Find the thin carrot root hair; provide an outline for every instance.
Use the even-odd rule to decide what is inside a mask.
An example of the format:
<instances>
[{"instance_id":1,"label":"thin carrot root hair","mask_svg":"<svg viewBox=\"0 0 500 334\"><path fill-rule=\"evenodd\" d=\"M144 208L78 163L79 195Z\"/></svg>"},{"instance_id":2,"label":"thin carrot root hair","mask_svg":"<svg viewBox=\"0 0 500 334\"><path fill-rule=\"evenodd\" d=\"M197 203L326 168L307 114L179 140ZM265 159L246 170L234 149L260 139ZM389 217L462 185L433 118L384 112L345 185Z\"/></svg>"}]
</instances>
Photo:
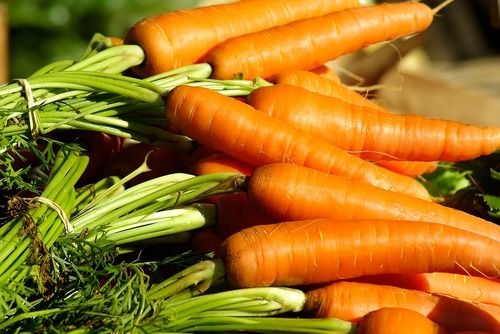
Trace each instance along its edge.
<instances>
[{"instance_id":1,"label":"thin carrot root hair","mask_svg":"<svg viewBox=\"0 0 500 334\"><path fill-rule=\"evenodd\" d=\"M455 1L456 0L446 0L444 1L435 7L431 9L433 10L432 11L434 16L440 11L444 8L451 4L451 3Z\"/></svg>"}]
</instances>

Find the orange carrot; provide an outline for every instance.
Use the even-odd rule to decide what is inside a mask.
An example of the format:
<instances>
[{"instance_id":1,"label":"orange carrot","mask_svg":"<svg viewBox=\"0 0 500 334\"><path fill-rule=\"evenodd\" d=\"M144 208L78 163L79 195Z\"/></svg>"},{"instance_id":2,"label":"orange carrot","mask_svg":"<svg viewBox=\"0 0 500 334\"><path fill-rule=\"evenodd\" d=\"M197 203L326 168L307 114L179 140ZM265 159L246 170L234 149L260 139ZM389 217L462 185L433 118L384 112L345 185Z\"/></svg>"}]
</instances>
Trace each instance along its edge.
<instances>
[{"instance_id":1,"label":"orange carrot","mask_svg":"<svg viewBox=\"0 0 500 334\"><path fill-rule=\"evenodd\" d=\"M433 11L423 3L409 2L382 4L346 9L322 16L299 20L265 30L247 34L229 39L214 47L203 60L213 66L213 77L219 79L231 79L238 73L245 79L253 79L257 77L268 78L277 73L291 69L301 69L308 70L319 66L342 55L356 51L366 46L380 42L393 40L399 37L419 32L428 28L433 19Z\"/></svg>"},{"instance_id":2,"label":"orange carrot","mask_svg":"<svg viewBox=\"0 0 500 334\"><path fill-rule=\"evenodd\" d=\"M436 296L420 291L404 289L396 287L365 283L347 282L337 282L327 286L307 291L307 301L304 308L305 312L313 314L317 317L334 317L349 321L359 321L367 314L378 309L388 307L398 307L413 310L427 317L448 331L471 330L480 330L500 333L500 308L479 304L474 304L459 300L442 296Z\"/></svg>"},{"instance_id":3,"label":"orange carrot","mask_svg":"<svg viewBox=\"0 0 500 334\"><path fill-rule=\"evenodd\" d=\"M213 202L217 208L217 218L215 228L216 233L222 238L224 239L237 232L243 229L257 225L262 225L276 223L278 221L267 216L266 216L251 205L248 201L246 193L242 192L238 193L235 193L220 195L215 198Z\"/></svg>"},{"instance_id":4,"label":"orange carrot","mask_svg":"<svg viewBox=\"0 0 500 334\"><path fill-rule=\"evenodd\" d=\"M383 273L417 273L438 271L443 272L462 273L466 271L476 275L498 276L500 264L500 243L486 237L441 224L409 221L381 220L336 221L331 219L320 218L254 226L231 235L223 243L220 254L225 263L227 280L234 287L283 286L306 285L331 282L338 280Z\"/></svg>"},{"instance_id":5,"label":"orange carrot","mask_svg":"<svg viewBox=\"0 0 500 334\"><path fill-rule=\"evenodd\" d=\"M427 317L416 311L408 309L396 307L387 307L371 311L362 318L358 325L357 333L360 334L447 334L448 332L440 326L432 321Z\"/></svg>"},{"instance_id":6,"label":"orange carrot","mask_svg":"<svg viewBox=\"0 0 500 334\"><path fill-rule=\"evenodd\" d=\"M452 333L455 334L497 334L497 332L493 333L494 332L480 331L475 330L472 330L468 331L459 331Z\"/></svg>"},{"instance_id":7,"label":"orange carrot","mask_svg":"<svg viewBox=\"0 0 500 334\"><path fill-rule=\"evenodd\" d=\"M308 71L305 71L316 75L317 75L322 78L339 83L340 83L340 79L336 72L328 66L323 64L324 65L320 65L320 66Z\"/></svg>"},{"instance_id":8,"label":"orange carrot","mask_svg":"<svg viewBox=\"0 0 500 334\"><path fill-rule=\"evenodd\" d=\"M426 189L414 179L395 173L343 151L322 138L305 132L255 109L244 103L202 87L177 86L166 97L165 108L166 116L170 123L182 133L205 146L224 153L234 158L254 166L258 166L275 162L291 162L349 178L361 180L375 186L421 198L430 199Z\"/></svg>"},{"instance_id":9,"label":"orange carrot","mask_svg":"<svg viewBox=\"0 0 500 334\"><path fill-rule=\"evenodd\" d=\"M123 139L114 135L93 131L75 131L58 133L56 136L57 139L67 142L78 141L87 152L89 156L89 163L85 171L81 177L81 182L92 183L104 177L103 170L120 152L123 146Z\"/></svg>"},{"instance_id":10,"label":"orange carrot","mask_svg":"<svg viewBox=\"0 0 500 334\"><path fill-rule=\"evenodd\" d=\"M202 229L198 230L192 232L191 249L195 252L201 254L207 254L213 252L218 252L221 244L222 244L223 240L216 232L212 227Z\"/></svg>"},{"instance_id":11,"label":"orange carrot","mask_svg":"<svg viewBox=\"0 0 500 334\"><path fill-rule=\"evenodd\" d=\"M357 0L253 0L222 4L164 13L148 17L135 24L127 33L125 39L125 44L137 44L142 47L146 55L146 62L133 70L138 74L143 77L198 62L211 48L229 38L252 32L258 31L300 19L316 16L359 5Z\"/></svg>"},{"instance_id":12,"label":"orange carrot","mask_svg":"<svg viewBox=\"0 0 500 334\"><path fill-rule=\"evenodd\" d=\"M337 220L380 219L421 221L452 226L488 237L499 242L500 238L500 227L493 223L450 207L381 189L359 181L351 180L302 166L282 163L263 166L255 169L248 183L248 194L250 202L265 214L276 219L285 220L297 220L315 218L329 218Z\"/></svg>"},{"instance_id":13,"label":"orange carrot","mask_svg":"<svg viewBox=\"0 0 500 334\"><path fill-rule=\"evenodd\" d=\"M108 36L108 37L110 40L113 46L123 45L124 44L124 40L122 38L115 36Z\"/></svg>"},{"instance_id":14,"label":"orange carrot","mask_svg":"<svg viewBox=\"0 0 500 334\"><path fill-rule=\"evenodd\" d=\"M467 160L492 153L500 147L500 127L482 127L441 119L430 118L417 115L399 115L382 112L377 109L346 103L336 98L314 93L299 87L283 84L278 84L273 86L263 87L252 92L248 97L249 103L255 108L284 121L307 132L314 132L341 148L352 152L360 153L363 158L378 159L382 157L403 160L438 161L442 160L451 161Z\"/></svg>"},{"instance_id":15,"label":"orange carrot","mask_svg":"<svg viewBox=\"0 0 500 334\"><path fill-rule=\"evenodd\" d=\"M376 109L382 112L387 112L384 108L347 87L337 80L330 80L330 78L322 75L318 75L319 71L292 70L276 75L272 81L277 84L286 84L300 87L312 92L336 98L347 103ZM375 163L396 172L415 177L427 173L434 171L437 166L437 162L433 161L429 162L417 161L391 160L377 159Z\"/></svg>"},{"instance_id":16,"label":"orange carrot","mask_svg":"<svg viewBox=\"0 0 500 334\"><path fill-rule=\"evenodd\" d=\"M364 106L377 109L384 112L386 110L376 103L368 99L364 96L356 92L343 84L309 71L301 70L291 70L289 71L281 72L274 76L271 81L276 84L286 84L300 87L312 92L336 98L350 104Z\"/></svg>"},{"instance_id":17,"label":"orange carrot","mask_svg":"<svg viewBox=\"0 0 500 334\"><path fill-rule=\"evenodd\" d=\"M455 273L433 272L431 273L410 273L408 274L400 273L358 277L352 280L357 282L361 282L388 285L409 289L424 291L429 293L442 295L465 300L476 303L492 304L500 307L500 281L477 276L464 275Z\"/></svg>"},{"instance_id":18,"label":"orange carrot","mask_svg":"<svg viewBox=\"0 0 500 334\"><path fill-rule=\"evenodd\" d=\"M130 143L123 148L106 166L102 166L104 175L115 175L120 177L124 177L140 166L143 161L148 157L147 163L150 171L142 173L128 182L130 186L159 176L171 173L183 171L184 167L181 160L185 153L172 149L160 147L144 143Z\"/></svg>"},{"instance_id":19,"label":"orange carrot","mask_svg":"<svg viewBox=\"0 0 500 334\"><path fill-rule=\"evenodd\" d=\"M192 162L190 165L190 172L196 175L202 175L211 173L226 172L237 172L248 176L252 174L253 167L245 163L221 153L213 153L209 155Z\"/></svg>"},{"instance_id":20,"label":"orange carrot","mask_svg":"<svg viewBox=\"0 0 500 334\"><path fill-rule=\"evenodd\" d=\"M378 165L398 173L414 177L421 176L421 175L434 172L438 166L438 161L415 161L393 160L377 160L373 161Z\"/></svg>"}]
</instances>

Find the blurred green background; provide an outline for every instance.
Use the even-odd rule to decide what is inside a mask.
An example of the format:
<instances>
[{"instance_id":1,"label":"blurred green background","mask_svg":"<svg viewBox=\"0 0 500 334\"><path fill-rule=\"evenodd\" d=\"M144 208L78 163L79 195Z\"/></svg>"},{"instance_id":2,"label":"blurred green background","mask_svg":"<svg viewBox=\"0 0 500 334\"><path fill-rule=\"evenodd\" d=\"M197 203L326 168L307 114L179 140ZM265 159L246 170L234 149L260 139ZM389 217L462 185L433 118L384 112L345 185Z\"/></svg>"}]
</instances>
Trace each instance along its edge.
<instances>
[{"instance_id":1,"label":"blurred green background","mask_svg":"<svg viewBox=\"0 0 500 334\"><path fill-rule=\"evenodd\" d=\"M9 39L9 70L11 78L25 77L47 63L57 60L66 59L74 59L80 56L93 34L98 32L123 38L128 29L136 22L143 18L160 12L192 7L202 3L200 0L3 0L8 9Z\"/></svg>"}]
</instances>

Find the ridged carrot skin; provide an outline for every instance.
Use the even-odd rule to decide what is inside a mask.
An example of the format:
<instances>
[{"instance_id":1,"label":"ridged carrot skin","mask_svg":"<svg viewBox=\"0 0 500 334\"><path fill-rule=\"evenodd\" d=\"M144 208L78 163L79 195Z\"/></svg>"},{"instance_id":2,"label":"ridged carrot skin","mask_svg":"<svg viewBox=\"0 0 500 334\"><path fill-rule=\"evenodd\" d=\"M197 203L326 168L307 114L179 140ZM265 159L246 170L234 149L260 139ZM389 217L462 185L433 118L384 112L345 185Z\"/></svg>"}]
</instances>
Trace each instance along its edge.
<instances>
[{"instance_id":1,"label":"ridged carrot skin","mask_svg":"<svg viewBox=\"0 0 500 334\"><path fill-rule=\"evenodd\" d=\"M389 307L385 308L381 308L365 315L358 325L357 334L448 334L448 332L440 326L425 316L415 311L403 308L393 307Z\"/></svg>"},{"instance_id":2,"label":"ridged carrot skin","mask_svg":"<svg viewBox=\"0 0 500 334\"><path fill-rule=\"evenodd\" d=\"M305 72L317 75L318 76L326 79L332 81L339 83L341 82L340 78L336 72L331 68L325 64Z\"/></svg>"},{"instance_id":3,"label":"ridged carrot skin","mask_svg":"<svg viewBox=\"0 0 500 334\"><path fill-rule=\"evenodd\" d=\"M257 110L246 104L208 89L200 87L178 86L166 96L165 109L167 119L180 132L205 146L224 153L234 158L254 166L286 161L365 182L386 189L429 200L430 196L425 188L414 179L395 173L343 151L322 138L305 132Z\"/></svg>"},{"instance_id":4,"label":"ridged carrot skin","mask_svg":"<svg viewBox=\"0 0 500 334\"><path fill-rule=\"evenodd\" d=\"M332 80L331 77L322 74L325 70L321 70L327 66L323 66L314 71L294 70L280 73L273 77L272 82L276 84L285 84L300 87L312 92L336 98L349 104L361 106L378 110L382 112L387 112L384 108L360 94L349 88L337 79ZM437 167L437 161L416 161L394 160L386 160L388 157L380 158L373 161L376 163L395 172L414 177L434 171Z\"/></svg>"},{"instance_id":5,"label":"ridged carrot skin","mask_svg":"<svg viewBox=\"0 0 500 334\"><path fill-rule=\"evenodd\" d=\"M192 238L190 244L193 251L200 254L205 254L213 252L218 252L221 245L224 239L219 236L212 227L208 227L203 229L197 230L192 232Z\"/></svg>"},{"instance_id":6,"label":"ridged carrot skin","mask_svg":"<svg viewBox=\"0 0 500 334\"><path fill-rule=\"evenodd\" d=\"M256 226L245 229L230 236L223 243L220 254L225 263L227 280L232 287L285 286L310 285L369 275L388 273L404 273L443 272L462 273L466 271L474 275L499 276L498 269L500 265L500 243L486 237L441 224L420 222L375 219L371 220L339 221L323 218L318 218Z\"/></svg>"},{"instance_id":7,"label":"ridged carrot skin","mask_svg":"<svg viewBox=\"0 0 500 334\"><path fill-rule=\"evenodd\" d=\"M500 280L490 279L483 277L464 274L436 272L407 274L399 273L361 277L353 279L354 281L395 286L403 288L423 291L434 294L443 295L469 301L475 303L491 304L500 307Z\"/></svg>"},{"instance_id":8,"label":"ridged carrot skin","mask_svg":"<svg viewBox=\"0 0 500 334\"><path fill-rule=\"evenodd\" d=\"M393 171L401 174L410 176L415 177L434 172L438 167L438 161L416 161L394 160L376 160L373 162L378 165Z\"/></svg>"},{"instance_id":9,"label":"ridged carrot skin","mask_svg":"<svg viewBox=\"0 0 500 334\"><path fill-rule=\"evenodd\" d=\"M372 108L346 103L336 98L315 93L299 87L285 84L278 84L273 86L259 88L251 93L247 99L253 107L303 130L316 133L344 150L350 151L368 159L390 159L428 161L457 161L468 160L492 153L500 147L500 127L481 127L447 120L407 114L392 114Z\"/></svg>"},{"instance_id":10,"label":"ridged carrot skin","mask_svg":"<svg viewBox=\"0 0 500 334\"><path fill-rule=\"evenodd\" d=\"M482 235L500 242L500 226L462 211L435 203L381 189L359 181L351 180L302 166L291 164L282 163L263 166L255 169L248 183L248 194L250 202L267 216L282 220L297 220L317 218L329 218L337 220L380 219L419 221L448 225Z\"/></svg>"},{"instance_id":11,"label":"ridged carrot skin","mask_svg":"<svg viewBox=\"0 0 500 334\"><path fill-rule=\"evenodd\" d=\"M222 4L164 13L148 17L138 22L128 31L124 40L126 44L137 44L142 47L146 55L146 63L134 68L134 72L141 77L148 76L197 62L213 47L229 38L269 28L296 20L325 14L346 8L358 6L358 0L254 0L252 1L238 1L227 4Z\"/></svg>"},{"instance_id":12,"label":"ridged carrot skin","mask_svg":"<svg viewBox=\"0 0 500 334\"><path fill-rule=\"evenodd\" d=\"M337 282L307 292L307 301L304 308L305 312L310 313L317 317L334 317L350 321L358 321L368 313L384 307L400 307L416 311L425 316L448 331L479 330L500 333L500 308L481 304L475 304L442 296L435 296L421 291L404 289L396 287L365 283L345 282Z\"/></svg>"},{"instance_id":13,"label":"ridged carrot skin","mask_svg":"<svg viewBox=\"0 0 500 334\"><path fill-rule=\"evenodd\" d=\"M321 75L313 71L297 70L292 70L288 71L282 72L274 76L271 80L274 84L283 84L300 87L312 92L336 98L350 104L364 106L377 109L382 111L386 111L381 106L346 86L340 82Z\"/></svg>"},{"instance_id":14,"label":"ridged carrot skin","mask_svg":"<svg viewBox=\"0 0 500 334\"><path fill-rule=\"evenodd\" d=\"M213 66L213 77L219 79L232 79L237 74L241 74L244 79L253 79L257 77L269 78L280 72L292 69L300 69L307 70L312 69L338 57L376 43L395 39L399 37L423 31L429 27L433 19L432 9L422 3L414 2L404 2L400 3L388 3L352 8L317 17L300 20L265 30L232 38L214 47L203 60Z\"/></svg>"},{"instance_id":15,"label":"ridged carrot skin","mask_svg":"<svg viewBox=\"0 0 500 334\"><path fill-rule=\"evenodd\" d=\"M215 198L213 202L217 208L217 221L214 228L217 234L223 239L224 239L237 232L246 228L258 225L277 223L278 221L264 215L251 205L248 200L246 192L238 192L240 193L235 193L220 195Z\"/></svg>"},{"instance_id":16,"label":"ridged carrot skin","mask_svg":"<svg viewBox=\"0 0 500 334\"><path fill-rule=\"evenodd\" d=\"M225 154L221 153L212 153L207 156L203 157L196 161L193 161L190 165L190 172L196 175L203 175L212 173L227 172L235 172L250 176L253 171L253 167L234 158L230 157Z\"/></svg>"}]
</instances>

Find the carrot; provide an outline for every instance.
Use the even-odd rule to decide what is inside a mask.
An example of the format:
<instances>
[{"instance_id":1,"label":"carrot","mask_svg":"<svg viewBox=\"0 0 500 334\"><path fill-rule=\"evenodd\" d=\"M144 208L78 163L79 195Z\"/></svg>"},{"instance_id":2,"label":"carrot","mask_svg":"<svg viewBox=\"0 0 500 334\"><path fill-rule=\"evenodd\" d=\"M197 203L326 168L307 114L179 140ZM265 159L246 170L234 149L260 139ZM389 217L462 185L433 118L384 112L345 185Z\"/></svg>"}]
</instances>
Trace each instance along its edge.
<instances>
[{"instance_id":1,"label":"carrot","mask_svg":"<svg viewBox=\"0 0 500 334\"><path fill-rule=\"evenodd\" d=\"M379 219L419 221L449 225L488 237L499 242L500 238L500 227L493 223L459 210L431 202L381 189L359 181L351 180L302 166L281 163L257 167L249 180L247 189L250 202L263 213L276 219L285 220L297 220L315 218L329 218L337 220Z\"/></svg>"},{"instance_id":2,"label":"carrot","mask_svg":"<svg viewBox=\"0 0 500 334\"><path fill-rule=\"evenodd\" d=\"M67 142L78 141L89 156L89 164L80 178L80 184L95 182L103 177L102 173L105 167L122 151L123 139L119 137L112 135L95 131L86 131L74 130L76 131L61 132L56 135L56 139Z\"/></svg>"},{"instance_id":3,"label":"carrot","mask_svg":"<svg viewBox=\"0 0 500 334\"><path fill-rule=\"evenodd\" d=\"M182 133L205 146L224 153L236 159L255 166L278 162L291 162L354 179L358 179L378 187L404 193L429 200L429 195L426 189L414 179L395 173L347 153L318 136L307 133L259 111L244 103L202 87L177 86L166 96L165 107L166 116L170 123Z\"/></svg>"},{"instance_id":4,"label":"carrot","mask_svg":"<svg viewBox=\"0 0 500 334\"><path fill-rule=\"evenodd\" d=\"M190 172L196 175L202 175L211 173L224 172L237 172L248 176L252 174L253 167L245 163L221 153L213 153L209 155L192 162L190 165Z\"/></svg>"},{"instance_id":5,"label":"carrot","mask_svg":"<svg viewBox=\"0 0 500 334\"><path fill-rule=\"evenodd\" d=\"M315 74L321 77L335 82L340 83L340 79L336 72L328 66L324 64L322 65L320 65L320 66L308 71L305 71L310 73Z\"/></svg>"},{"instance_id":6,"label":"carrot","mask_svg":"<svg viewBox=\"0 0 500 334\"><path fill-rule=\"evenodd\" d=\"M220 255L225 262L228 283L234 287L280 286L309 285L369 275L388 273L417 273L438 271L443 272L461 273L468 272L475 275L499 276L500 258L500 243L486 237L445 225L434 223L374 219L370 220L340 221L323 218L318 218L256 226L242 230L228 237L222 245Z\"/></svg>"},{"instance_id":7,"label":"carrot","mask_svg":"<svg viewBox=\"0 0 500 334\"><path fill-rule=\"evenodd\" d=\"M356 51L366 46L380 42L393 40L399 37L423 31L429 27L433 19L433 10L423 3L403 2L404 3L380 4L346 9L319 17L307 18L264 30L243 35L229 39L215 46L203 60L212 65L214 71L212 77L219 79L232 79L236 74L240 74L244 79L253 79L257 77L268 78L277 73L291 69L299 69L308 70L319 66L342 55Z\"/></svg>"},{"instance_id":8,"label":"carrot","mask_svg":"<svg viewBox=\"0 0 500 334\"><path fill-rule=\"evenodd\" d=\"M190 245L191 243L191 250L197 253L202 254L207 254L213 252L217 252L222 244L223 240L216 232L213 227L209 227L199 230L193 231L191 240Z\"/></svg>"},{"instance_id":9,"label":"carrot","mask_svg":"<svg viewBox=\"0 0 500 334\"><path fill-rule=\"evenodd\" d=\"M385 307L370 312L363 317L359 323L357 331L358 334L447 334L448 332L425 316L413 310L396 307Z\"/></svg>"},{"instance_id":10,"label":"carrot","mask_svg":"<svg viewBox=\"0 0 500 334\"><path fill-rule=\"evenodd\" d=\"M277 220L270 218L259 211L249 203L246 193L242 192L238 193L235 193L220 195L216 197L213 202L217 208L217 218L215 228L217 235L224 239L237 232L246 228L258 225L263 225L277 223Z\"/></svg>"},{"instance_id":11,"label":"carrot","mask_svg":"<svg viewBox=\"0 0 500 334\"><path fill-rule=\"evenodd\" d=\"M347 87L337 80L332 80L328 77L318 75L319 71L292 70L275 75L272 81L277 84L286 84L300 87L312 92L336 98L347 103L375 109L383 112L387 112L384 108ZM434 171L437 166L437 161L424 162L420 161L386 160L386 157L381 157L373 162L378 164L393 171L414 177Z\"/></svg>"},{"instance_id":12,"label":"carrot","mask_svg":"<svg viewBox=\"0 0 500 334\"><path fill-rule=\"evenodd\" d=\"M229 38L287 23L298 19L316 16L359 5L357 0L253 0L201 7L187 10L181 10L163 13L145 18L130 28L126 35L124 40L126 44L137 44L142 47L146 55L146 61L134 69L136 74L143 77L198 62L211 48Z\"/></svg>"},{"instance_id":13,"label":"carrot","mask_svg":"<svg viewBox=\"0 0 500 334\"><path fill-rule=\"evenodd\" d=\"M406 274L400 273L358 277L352 280L357 282L361 282L388 285L409 289L424 291L429 293L442 295L478 303L491 304L500 307L500 281L477 276L473 276L453 273L434 272L430 273L410 273Z\"/></svg>"},{"instance_id":14,"label":"carrot","mask_svg":"<svg viewBox=\"0 0 500 334\"><path fill-rule=\"evenodd\" d=\"M474 304L459 300L442 296L436 296L420 291L404 289L396 287L365 283L345 282L337 282L326 286L307 291L307 299L304 311L317 317L333 317L349 321L359 321L367 314L380 308L393 307L403 308L419 312L448 331L471 330L481 330L499 333L500 329L499 321L500 309L491 306Z\"/></svg>"},{"instance_id":15,"label":"carrot","mask_svg":"<svg viewBox=\"0 0 500 334\"><path fill-rule=\"evenodd\" d=\"M421 175L434 172L438 166L438 161L416 161L394 160L375 160L374 162L378 165L398 173L414 177L421 176Z\"/></svg>"},{"instance_id":16,"label":"carrot","mask_svg":"<svg viewBox=\"0 0 500 334\"><path fill-rule=\"evenodd\" d=\"M308 132L316 133L344 150L360 153L363 158L376 159L382 157L403 160L439 161L454 161L467 160L492 153L500 147L500 127L482 127L441 119L430 118L419 115L399 115L382 112L377 109L346 103L336 98L314 93L299 87L282 84L255 89L248 97L249 103L255 108Z\"/></svg>"},{"instance_id":17,"label":"carrot","mask_svg":"<svg viewBox=\"0 0 500 334\"><path fill-rule=\"evenodd\" d=\"M122 38L115 36L109 36L109 38L113 46L123 45L124 44L124 40Z\"/></svg>"},{"instance_id":18,"label":"carrot","mask_svg":"<svg viewBox=\"0 0 500 334\"><path fill-rule=\"evenodd\" d=\"M124 177L140 166L148 155L147 163L150 171L140 174L128 182L129 186L163 175L183 171L184 167L181 160L185 153L173 149L155 146L149 144L132 142L127 145L116 155L111 160L106 166L102 167L104 175L115 175L120 177Z\"/></svg>"},{"instance_id":19,"label":"carrot","mask_svg":"<svg viewBox=\"0 0 500 334\"><path fill-rule=\"evenodd\" d=\"M336 98L350 104L364 106L377 109L384 112L386 110L376 103L368 99L364 96L351 89L347 86L341 83L318 74L313 71L297 70L291 70L289 71L281 72L274 76L270 81L276 84L285 84L300 87L312 92Z\"/></svg>"},{"instance_id":20,"label":"carrot","mask_svg":"<svg viewBox=\"0 0 500 334\"><path fill-rule=\"evenodd\" d=\"M495 334L499 332L492 333L494 332L478 331L459 331L457 332L453 332L453 334Z\"/></svg>"}]
</instances>

